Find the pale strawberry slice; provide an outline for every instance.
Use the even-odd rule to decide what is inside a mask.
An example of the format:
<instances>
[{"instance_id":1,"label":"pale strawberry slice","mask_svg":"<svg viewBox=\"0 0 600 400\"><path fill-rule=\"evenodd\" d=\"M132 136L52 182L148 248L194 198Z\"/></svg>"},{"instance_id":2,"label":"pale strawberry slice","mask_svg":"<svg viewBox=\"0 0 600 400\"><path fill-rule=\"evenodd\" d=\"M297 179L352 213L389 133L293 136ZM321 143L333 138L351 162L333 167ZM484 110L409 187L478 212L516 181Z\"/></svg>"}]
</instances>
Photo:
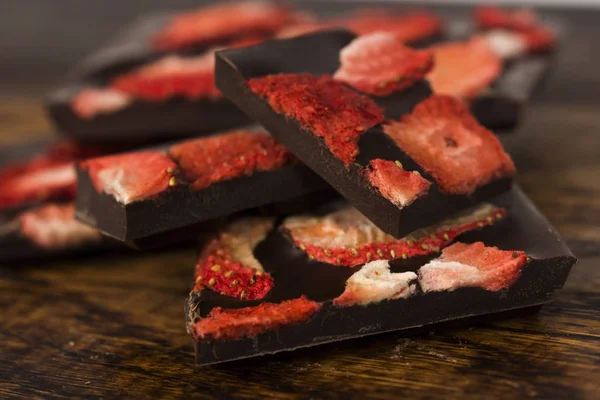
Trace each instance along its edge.
<instances>
[{"instance_id":1,"label":"pale strawberry slice","mask_svg":"<svg viewBox=\"0 0 600 400\"><path fill-rule=\"evenodd\" d=\"M148 199L164 191L169 187L176 185L176 178L172 176L178 166L163 153L156 151L145 151L95 158L80 163L80 167L87 170L92 181L98 193L105 193L111 195L120 203L127 204L140 200Z\"/></svg>"},{"instance_id":2,"label":"pale strawberry slice","mask_svg":"<svg viewBox=\"0 0 600 400\"><path fill-rule=\"evenodd\" d=\"M333 300L334 305L343 307L357 305L365 305L393 299L407 298L416 292L416 284L412 282L417 280L417 275L413 272L391 273L388 261L381 260L367 263L347 280L344 292L338 297Z\"/></svg>"},{"instance_id":3,"label":"pale strawberry slice","mask_svg":"<svg viewBox=\"0 0 600 400\"><path fill-rule=\"evenodd\" d=\"M305 73L301 74L279 74L250 79L246 82L253 92L267 100L274 111L296 120L303 128L308 130L317 137L323 138L328 148L333 155L348 165L353 161L358 154L358 138L368 129L378 124L384 120L383 110L369 97L358 93L343 84L326 75L319 77Z\"/></svg>"},{"instance_id":4,"label":"pale strawberry slice","mask_svg":"<svg viewBox=\"0 0 600 400\"><path fill-rule=\"evenodd\" d=\"M372 185L386 198L399 207L404 207L411 203L417 198L425 194L432 184L417 173L404 170L399 162L394 162L381 159L375 159L370 161L370 169L367 170L367 176Z\"/></svg>"},{"instance_id":5,"label":"pale strawberry slice","mask_svg":"<svg viewBox=\"0 0 600 400\"><path fill-rule=\"evenodd\" d=\"M461 234L494 224L505 216L506 210L484 202L473 209L466 210L427 228L419 230L403 238L395 238L381 230L353 207L347 206L326 215L317 217L304 215L285 218L280 229L290 237L293 243L312 259L322 262L335 265L353 267L375 260L407 259L439 252L441 248L451 243Z\"/></svg>"},{"instance_id":6,"label":"pale strawberry slice","mask_svg":"<svg viewBox=\"0 0 600 400\"><path fill-rule=\"evenodd\" d=\"M303 323L309 320L321 307L319 303L311 301L303 296L297 299L289 300L278 303L262 303L257 306L238 309L223 309L219 307L214 308L206 317L201 319L192 326L190 330L194 338L201 340L234 340L246 337L252 338L262 333L272 330L276 330L282 327Z\"/></svg>"},{"instance_id":7,"label":"pale strawberry slice","mask_svg":"<svg viewBox=\"0 0 600 400\"><path fill-rule=\"evenodd\" d=\"M238 131L184 142L170 148L169 155L176 160L187 179L193 181L192 187L197 190L205 188L216 182L220 182L246 175L251 175L256 172L274 170L295 161L295 157L282 145L278 143L270 136L265 133L254 133L247 131Z\"/></svg>"},{"instance_id":8,"label":"pale strawberry slice","mask_svg":"<svg viewBox=\"0 0 600 400\"><path fill-rule=\"evenodd\" d=\"M476 37L464 42L453 42L434 46L430 48L434 55L434 66L427 78L431 84L434 93L448 95L465 99L469 99L475 96L488 87L499 77L502 71L502 61L484 37Z\"/></svg>"},{"instance_id":9,"label":"pale strawberry slice","mask_svg":"<svg viewBox=\"0 0 600 400\"><path fill-rule=\"evenodd\" d=\"M479 287L491 291L498 291L510 287L518 278L522 269L528 261L528 257L523 251L504 251L494 247L487 247L481 242L466 244L458 242L444 249L441 256L420 268L418 273L420 286L424 292L439 291L452 291L461 287Z\"/></svg>"},{"instance_id":10,"label":"pale strawberry slice","mask_svg":"<svg viewBox=\"0 0 600 400\"><path fill-rule=\"evenodd\" d=\"M263 1L247 1L235 3L222 3L200 8L198 10L186 12L174 17L154 38L153 43L156 48L163 50L171 50L184 48L199 44L210 44L250 34L267 34L272 33L302 17L297 15L285 6L280 4Z\"/></svg>"},{"instance_id":11,"label":"pale strawberry slice","mask_svg":"<svg viewBox=\"0 0 600 400\"><path fill-rule=\"evenodd\" d=\"M513 11L509 11L495 6L481 6L475 9L474 18L480 29L502 30L512 32L515 36L522 44L527 52L544 52L556 46L556 37L553 31L543 25L531 10L523 9Z\"/></svg>"},{"instance_id":12,"label":"pale strawberry slice","mask_svg":"<svg viewBox=\"0 0 600 400\"><path fill-rule=\"evenodd\" d=\"M85 243L97 242L101 239L101 235L98 231L79 222L74 219L74 203L64 204L50 204L24 212L19 215L21 234L29 239L37 245L45 249L54 250L77 247Z\"/></svg>"},{"instance_id":13,"label":"pale strawberry slice","mask_svg":"<svg viewBox=\"0 0 600 400\"><path fill-rule=\"evenodd\" d=\"M132 99L129 95L120 91L112 89L96 88L88 88L79 92L71 102L71 106L76 115L83 119L90 119L98 115L112 113L123 109L131 103Z\"/></svg>"},{"instance_id":14,"label":"pale strawberry slice","mask_svg":"<svg viewBox=\"0 0 600 400\"><path fill-rule=\"evenodd\" d=\"M406 43L414 42L432 37L440 33L442 29L442 23L440 18L426 11L417 11L404 14L399 14L392 10L367 10L360 11L349 17L331 24L344 27L354 32L359 35L365 35L380 31L392 33L396 35L398 39Z\"/></svg>"},{"instance_id":15,"label":"pale strawberry slice","mask_svg":"<svg viewBox=\"0 0 600 400\"><path fill-rule=\"evenodd\" d=\"M256 245L263 241L267 234L273 228L273 219L245 218L232 223L220 233L218 237L206 246L200 257L196 266L194 291L200 291L205 288L227 296L250 300L260 300L270 291L274 284L272 277L265 272L261 264L254 256L253 252Z\"/></svg>"},{"instance_id":16,"label":"pale strawberry slice","mask_svg":"<svg viewBox=\"0 0 600 400\"><path fill-rule=\"evenodd\" d=\"M340 51L341 67L334 73L334 79L342 81L366 93L379 96L383 96L406 89L422 79L431 69L433 65L432 53L428 51L417 51L405 46L397 36L391 33L379 32L358 37Z\"/></svg>"},{"instance_id":17,"label":"pale strawberry slice","mask_svg":"<svg viewBox=\"0 0 600 400\"><path fill-rule=\"evenodd\" d=\"M509 155L505 153L496 135L479 124L462 101L452 97L436 95L429 98L418 104L410 114L402 116L399 122L391 121L384 125L384 130L397 144L405 152L409 155L429 174L434 178L443 193L451 194L468 195L480 187L498 179L512 176L515 172L515 167Z\"/></svg>"}]
</instances>

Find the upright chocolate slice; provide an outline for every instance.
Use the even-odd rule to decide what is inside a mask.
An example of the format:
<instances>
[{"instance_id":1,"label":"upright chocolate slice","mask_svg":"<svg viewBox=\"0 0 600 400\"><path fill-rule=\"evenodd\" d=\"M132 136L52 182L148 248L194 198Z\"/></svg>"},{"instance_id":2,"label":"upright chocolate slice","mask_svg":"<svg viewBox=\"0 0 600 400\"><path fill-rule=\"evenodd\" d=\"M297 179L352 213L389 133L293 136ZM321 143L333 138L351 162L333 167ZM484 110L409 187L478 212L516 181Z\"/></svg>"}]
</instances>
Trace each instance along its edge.
<instances>
[{"instance_id":1,"label":"upright chocolate slice","mask_svg":"<svg viewBox=\"0 0 600 400\"><path fill-rule=\"evenodd\" d=\"M398 237L436 222L450 214L509 188L514 166L494 135L479 125L459 100L435 95L418 104L411 113L402 117L399 122L389 121L382 125L384 113L371 98L358 93L342 83L326 75L318 77L307 73L285 73L269 75L278 63L269 61L265 44L253 47L217 53L217 86L246 113L261 123L304 162L318 173L365 215L388 234ZM309 68L311 64L306 62L297 69ZM314 45L319 42L318 35L313 35ZM337 32L336 37L342 37L345 32ZM255 62L245 62L250 55ZM401 91L394 94L399 96L406 92ZM287 72L294 69L289 64Z\"/></svg>"},{"instance_id":2,"label":"upright chocolate slice","mask_svg":"<svg viewBox=\"0 0 600 400\"><path fill-rule=\"evenodd\" d=\"M298 161L292 154L266 134L240 131L185 142L171 146L162 151L152 150L87 160L78 166L78 191L76 203L76 214L78 219L122 241L136 240L251 208L291 200L309 194L328 189L328 185L309 169Z\"/></svg>"},{"instance_id":3,"label":"upright chocolate slice","mask_svg":"<svg viewBox=\"0 0 600 400\"><path fill-rule=\"evenodd\" d=\"M549 302L564 283L576 259L547 222L522 192L516 187L492 201L412 236L398 240L385 235L365 219L353 218L356 212L346 207L320 215L288 217L278 228L270 219L238 220L203 247L195 272L195 285L186 305L186 325L195 342L196 363L205 365L396 330L424 327L450 320L460 320L540 305ZM395 252L403 248L413 249L418 247L420 252ZM366 259L369 248L375 257Z\"/></svg>"}]
</instances>

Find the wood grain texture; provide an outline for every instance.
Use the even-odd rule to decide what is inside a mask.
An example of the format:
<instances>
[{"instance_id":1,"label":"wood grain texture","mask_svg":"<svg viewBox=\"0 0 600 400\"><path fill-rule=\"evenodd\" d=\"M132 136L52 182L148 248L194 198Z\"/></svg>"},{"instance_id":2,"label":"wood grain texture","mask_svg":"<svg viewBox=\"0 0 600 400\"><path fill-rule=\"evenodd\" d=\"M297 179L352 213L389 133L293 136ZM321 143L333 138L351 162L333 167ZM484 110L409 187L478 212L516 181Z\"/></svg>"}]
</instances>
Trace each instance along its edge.
<instances>
[{"instance_id":1,"label":"wood grain texture","mask_svg":"<svg viewBox=\"0 0 600 400\"><path fill-rule=\"evenodd\" d=\"M194 367L192 342L184 330L183 305L190 288L195 250L146 254L113 255L43 264L0 266L0 399L67 398L109 399L114 398L367 398L386 399L409 398L498 398L591 399L600 398L600 152L600 116L596 102L564 102L555 92L545 91L543 101L529 108L523 126L513 135L503 139L521 171L518 181L565 238L580 259L563 290L537 314L462 328L451 328L413 337L392 333L222 366L202 368ZM25 128L33 120L41 133L44 124L35 99L0 100L0 141L6 143L26 139ZM597 66L585 61L585 52L577 63L570 48L562 55L548 88L576 91L579 84L567 87L582 76L592 77L589 84L598 86ZM568 21L575 29L576 49L588 48L594 37L583 34L599 30L583 23L597 20L598 14ZM20 132L17 138L11 136L16 129Z\"/></svg>"}]
</instances>

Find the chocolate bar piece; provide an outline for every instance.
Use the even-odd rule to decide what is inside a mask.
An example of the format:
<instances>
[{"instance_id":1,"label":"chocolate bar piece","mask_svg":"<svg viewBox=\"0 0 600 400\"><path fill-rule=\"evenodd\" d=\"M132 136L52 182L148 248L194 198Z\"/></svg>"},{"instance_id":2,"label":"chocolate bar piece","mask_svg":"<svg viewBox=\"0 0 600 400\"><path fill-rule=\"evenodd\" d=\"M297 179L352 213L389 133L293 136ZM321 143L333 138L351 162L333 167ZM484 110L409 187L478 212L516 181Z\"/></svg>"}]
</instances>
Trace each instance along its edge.
<instances>
[{"instance_id":1,"label":"chocolate bar piece","mask_svg":"<svg viewBox=\"0 0 600 400\"><path fill-rule=\"evenodd\" d=\"M168 147L165 151L151 150L87 160L77 167L78 189L76 204L76 215L78 219L121 241L133 241L186 226L224 216L240 211L289 200L329 189L328 185L308 168L302 164L286 149L266 134L241 131L192 140Z\"/></svg>"},{"instance_id":2,"label":"chocolate bar piece","mask_svg":"<svg viewBox=\"0 0 600 400\"><path fill-rule=\"evenodd\" d=\"M308 73L294 74L287 70L283 74L267 75L273 71L263 66L275 64L246 62L249 56L254 60L268 60L264 46L258 45L255 52L248 48L217 53L217 86L242 109L259 122L379 227L394 236L399 237L436 222L448 215L508 189L514 166L494 135L479 125L460 101L449 97L433 96L420 103L398 122L388 121L382 125L384 113L371 98L354 91L344 84L326 75L317 77Z\"/></svg>"},{"instance_id":3,"label":"chocolate bar piece","mask_svg":"<svg viewBox=\"0 0 600 400\"><path fill-rule=\"evenodd\" d=\"M395 330L401 330L540 305L549 302L564 283L576 259L538 211L518 187L472 210L450 218L439 224L401 239L388 236L348 206L316 216L297 216L286 219L278 227L269 219L240 220L221 232L204 246L196 268L195 285L186 305L186 326L194 340L197 364L205 365L289 350Z\"/></svg>"}]
</instances>

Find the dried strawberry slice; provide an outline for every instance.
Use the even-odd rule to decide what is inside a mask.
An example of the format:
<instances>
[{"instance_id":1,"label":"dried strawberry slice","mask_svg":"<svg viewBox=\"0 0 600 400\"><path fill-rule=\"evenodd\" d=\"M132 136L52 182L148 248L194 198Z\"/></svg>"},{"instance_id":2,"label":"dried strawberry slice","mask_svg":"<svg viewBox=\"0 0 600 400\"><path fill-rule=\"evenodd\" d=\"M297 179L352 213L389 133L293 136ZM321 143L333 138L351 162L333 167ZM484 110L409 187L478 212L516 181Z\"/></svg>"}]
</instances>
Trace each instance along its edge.
<instances>
[{"instance_id":1,"label":"dried strawberry slice","mask_svg":"<svg viewBox=\"0 0 600 400\"><path fill-rule=\"evenodd\" d=\"M347 280L344 292L332 302L338 306L342 306L365 305L393 299L407 298L416 292L416 284L412 282L417 280L417 275L413 272L391 273L389 263L383 260L366 263L360 270L355 273Z\"/></svg>"},{"instance_id":2,"label":"dried strawberry slice","mask_svg":"<svg viewBox=\"0 0 600 400\"><path fill-rule=\"evenodd\" d=\"M359 35L365 35L380 31L392 33L396 35L398 39L406 43L414 42L428 38L440 33L442 28L442 23L440 18L426 11L417 11L404 14L398 14L391 10L363 10L343 20L338 21L338 24L354 32Z\"/></svg>"},{"instance_id":3,"label":"dried strawberry slice","mask_svg":"<svg viewBox=\"0 0 600 400\"><path fill-rule=\"evenodd\" d=\"M382 96L406 89L422 79L431 69L433 65L433 57L430 51L417 51L405 46L399 38L392 33L379 32L362 36L354 40L340 51L341 66L334 75L335 79L342 81L366 93Z\"/></svg>"},{"instance_id":4,"label":"dried strawberry slice","mask_svg":"<svg viewBox=\"0 0 600 400\"><path fill-rule=\"evenodd\" d=\"M18 218L19 218L22 235L28 238L37 245L43 248L53 250L76 247L86 243L100 241L101 235L98 231L79 222L74 219L74 203L64 205L54 204L50 204L21 213Z\"/></svg>"},{"instance_id":5,"label":"dried strawberry slice","mask_svg":"<svg viewBox=\"0 0 600 400\"><path fill-rule=\"evenodd\" d=\"M360 94L328 76L317 77L306 73L301 74L281 74L249 79L247 83L250 89L258 95L266 99L276 112L297 120L302 127L316 136L323 138L327 146L333 155L341 160L347 165L353 161L359 152L357 143L358 139L367 129L376 125L383 121L384 117L383 112L371 98Z\"/></svg>"},{"instance_id":6,"label":"dried strawberry slice","mask_svg":"<svg viewBox=\"0 0 600 400\"><path fill-rule=\"evenodd\" d=\"M276 330L282 327L306 322L321 308L320 304L309 300L303 296L297 299L289 300L278 303L262 303L257 306L238 309L223 309L219 307L214 308L206 317L201 319L191 327L191 333L196 340L235 340L244 337L254 337L262 333L272 330Z\"/></svg>"},{"instance_id":7,"label":"dried strawberry slice","mask_svg":"<svg viewBox=\"0 0 600 400\"><path fill-rule=\"evenodd\" d=\"M386 198L399 207L403 207L411 203L417 198L425 194L430 187L431 183L422 177L416 171L410 172L403 169L400 162L395 162L379 159L370 160L370 169L367 170L367 176L373 187L377 188L381 195Z\"/></svg>"},{"instance_id":8,"label":"dried strawberry slice","mask_svg":"<svg viewBox=\"0 0 600 400\"><path fill-rule=\"evenodd\" d=\"M450 243L463 233L494 224L505 216L505 209L485 203L449 218L433 226L417 231L406 237L397 239L379 229L355 208L347 206L322 217L301 216L291 217L284 220L281 229L288 233L292 241L312 259L329 264L352 267L376 260L404 259L434 253Z\"/></svg>"},{"instance_id":9,"label":"dried strawberry slice","mask_svg":"<svg viewBox=\"0 0 600 400\"><path fill-rule=\"evenodd\" d=\"M296 21L300 17L283 5L279 4L261 1L247 1L245 2L218 4L183 13L175 17L155 36L153 43L156 48L163 50L171 50L184 48L199 44L210 44L236 37L240 37L250 34L265 34L272 33L283 27Z\"/></svg>"},{"instance_id":10,"label":"dried strawberry slice","mask_svg":"<svg viewBox=\"0 0 600 400\"><path fill-rule=\"evenodd\" d=\"M121 110L129 105L132 100L130 96L120 91L112 89L91 88L80 91L71 102L71 106L76 115L83 119L90 119L100 114L109 114Z\"/></svg>"},{"instance_id":11,"label":"dried strawberry slice","mask_svg":"<svg viewBox=\"0 0 600 400\"><path fill-rule=\"evenodd\" d=\"M411 113L403 116L399 122L391 121L384 126L384 131L429 174L433 176L442 192L449 194L468 195L479 187L498 179L514 175L515 167L509 155L505 153L496 135L480 125L460 100L447 96L432 96L417 105Z\"/></svg>"},{"instance_id":12,"label":"dried strawberry slice","mask_svg":"<svg viewBox=\"0 0 600 400\"><path fill-rule=\"evenodd\" d=\"M171 175L177 170L177 165L163 153L156 151L144 151L96 158L85 161L80 164L80 168L88 170L89 175L97 191L111 195L120 203L127 204L152 197L164 191L169 187L176 185L176 178Z\"/></svg>"},{"instance_id":13,"label":"dried strawberry slice","mask_svg":"<svg viewBox=\"0 0 600 400\"><path fill-rule=\"evenodd\" d=\"M273 280L270 275L263 270L262 266L253 254L254 247L264 239L273 226L273 219L246 218L233 223L220 234L218 238L209 243L200 256L196 267L194 291L199 291L206 287L220 294L247 300L258 300L263 298L274 285Z\"/></svg>"},{"instance_id":14,"label":"dried strawberry slice","mask_svg":"<svg viewBox=\"0 0 600 400\"><path fill-rule=\"evenodd\" d=\"M499 77L502 71L502 61L484 37L477 37L465 42L454 42L431 47L434 57L434 65L427 77L435 94L443 94L466 99L472 98L488 87L495 80Z\"/></svg>"},{"instance_id":15,"label":"dried strawberry slice","mask_svg":"<svg viewBox=\"0 0 600 400\"><path fill-rule=\"evenodd\" d=\"M284 165L295 161L295 157L282 145L278 143L271 137L265 133L254 133L247 131L238 131L206 138L187 141L170 148L169 155L176 160L187 179L194 182L192 187L197 190L205 188L214 183L223 181L246 175L251 175L256 172L274 170Z\"/></svg>"},{"instance_id":16,"label":"dried strawberry slice","mask_svg":"<svg viewBox=\"0 0 600 400\"><path fill-rule=\"evenodd\" d=\"M441 256L420 268L419 273L419 281L423 292L440 291L452 291L460 287L479 287L491 291L498 291L509 287L516 281L522 269L528 261L527 255L521 251L504 251L494 247L487 247L481 242L466 244L458 242L444 249Z\"/></svg>"}]
</instances>

